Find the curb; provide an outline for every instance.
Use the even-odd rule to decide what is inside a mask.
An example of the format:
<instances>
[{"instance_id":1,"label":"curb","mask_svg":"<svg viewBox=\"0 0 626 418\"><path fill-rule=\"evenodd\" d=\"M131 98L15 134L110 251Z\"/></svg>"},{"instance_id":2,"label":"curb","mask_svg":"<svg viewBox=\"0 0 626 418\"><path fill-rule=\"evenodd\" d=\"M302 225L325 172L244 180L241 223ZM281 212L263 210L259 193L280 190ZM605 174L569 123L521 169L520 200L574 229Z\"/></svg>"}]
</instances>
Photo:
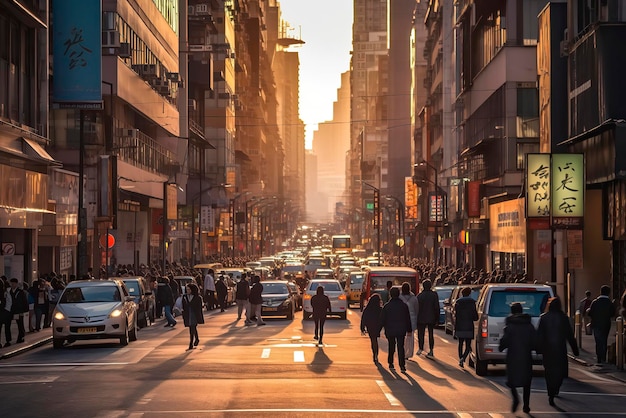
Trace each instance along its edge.
<instances>
[{"instance_id":1,"label":"curb","mask_svg":"<svg viewBox=\"0 0 626 418\"><path fill-rule=\"evenodd\" d=\"M587 361L581 358L573 356L573 355L568 353L568 358L583 366L589 368L592 373L597 373L602 375L607 376L619 382L626 383L626 373L623 371L615 369L616 370L609 370L603 371L593 370L592 367L596 365Z\"/></svg>"},{"instance_id":2,"label":"curb","mask_svg":"<svg viewBox=\"0 0 626 418\"><path fill-rule=\"evenodd\" d=\"M52 341L52 336L36 342L29 345L26 345L12 351L10 351L0 356L0 360L7 359L18 355L25 352L33 349L47 344Z\"/></svg>"}]
</instances>

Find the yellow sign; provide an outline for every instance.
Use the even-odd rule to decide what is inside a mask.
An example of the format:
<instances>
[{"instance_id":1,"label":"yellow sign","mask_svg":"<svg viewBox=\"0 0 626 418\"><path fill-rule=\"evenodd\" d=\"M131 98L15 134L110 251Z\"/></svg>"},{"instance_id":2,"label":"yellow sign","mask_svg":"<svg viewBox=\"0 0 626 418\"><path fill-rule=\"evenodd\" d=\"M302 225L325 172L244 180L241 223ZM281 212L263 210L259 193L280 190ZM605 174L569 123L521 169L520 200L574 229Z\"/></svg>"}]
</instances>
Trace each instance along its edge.
<instances>
[{"instance_id":1,"label":"yellow sign","mask_svg":"<svg viewBox=\"0 0 626 418\"><path fill-rule=\"evenodd\" d=\"M571 218L584 216L584 197L585 185L584 154L552 154L552 197L552 203L551 208L553 217Z\"/></svg>"},{"instance_id":2,"label":"yellow sign","mask_svg":"<svg viewBox=\"0 0 626 418\"><path fill-rule=\"evenodd\" d=\"M418 189L417 185L413 181L413 177L405 177L405 219L417 219Z\"/></svg>"},{"instance_id":3,"label":"yellow sign","mask_svg":"<svg viewBox=\"0 0 626 418\"><path fill-rule=\"evenodd\" d=\"M526 167L526 186L527 208L527 217L546 217L550 216L550 195L551 191L550 182L551 154L527 154Z\"/></svg>"}]
</instances>

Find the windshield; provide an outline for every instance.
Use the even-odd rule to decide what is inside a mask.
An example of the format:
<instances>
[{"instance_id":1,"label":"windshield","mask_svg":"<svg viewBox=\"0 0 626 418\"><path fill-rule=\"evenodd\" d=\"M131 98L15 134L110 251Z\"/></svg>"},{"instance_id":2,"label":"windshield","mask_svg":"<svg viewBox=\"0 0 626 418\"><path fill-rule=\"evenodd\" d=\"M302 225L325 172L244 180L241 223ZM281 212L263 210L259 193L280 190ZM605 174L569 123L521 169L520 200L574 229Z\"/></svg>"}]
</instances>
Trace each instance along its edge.
<instances>
[{"instance_id":1,"label":"windshield","mask_svg":"<svg viewBox=\"0 0 626 418\"><path fill-rule=\"evenodd\" d=\"M449 298L452 294L453 288L434 288L433 290L437 293L438 297L440 303L443 303L444 300Z\"/></svg>"},{"instance_id":2,"label":"windshield","mask_svg":"<svg viewBox=\"0 0 626 418\"><path fill-rule=\"evenodd\" d=\"M66 288L61 298L59 303L79 303L102 302L117 302L121 301L121 296L117 286L86 286L84 287L78 287Z\"/></svg>"},{"instance_id":3,"label":"windshield","mask_svg":"<svg viewBox=\"0 0 626 418\"><path fill-rule=\"evenodd\" d=\"M127 288L128 292L131 296L140 296L140 291L138 282L134 281L124 281L125 284Z\"/></svg>"},{"instance_id":4,"label":"windshield","mask_svg":"<svg viewBox=\"0 0 626 418\"><path fill-rule=\"evenodd\" d=\"M489 306L489 316L500 317L506 317L511 313L510 305L517 302L522 305L524 313L536 317L540 316L544 309L550 296L549 291L534 291L512 290L493 291Z\"/></svg>"},{"instance_id":5,"label":"windshield","mask_svg":"<svg viewBox=\"0 0 626 418\"><path fill-rule=\"evenodd\" d=\"M362 284L364 279L364 275L358 275L356 276L351 276L350 280L350 284L353 285L360 285Z\"/></svg>"},{"instance_id":6,"label":"windshield","mask_svg":"<svg viewBox=\"0 0 626 418\"><path fill-rule=\"evenodd\" d=\"M310 287L310 291L316 291L316 290L318 286L323 286L324 290L330 292L341 291L341 287L339 283L335 282L312 282Z\"/></svg>"},{"instance_id":7,"label":"windshield","mask_svg":"<svg viewBox=\"0 0 626 418\"><path fill-rule=\"evenodd\" d=\"M288 288L287 288L286 284L282 283L263 283L263 292L261 293L268 294L288 294L289 292Z\"/></svg>"},{"instance_id":8,"label":"windshield","mask_svg":"<svg viewBox=\"0 0 626 418\"><path fill-rule=\"evenodd\" d=\"M386 285L387 281L391 281L394 287L400 287L404 282L408 282L411 286L411 290L415 293L416 284L416 280L414 276L404 276L382 275L371 275L371 288L375 290L380 289L386 289Z\"/></svg>"}]
</instances>

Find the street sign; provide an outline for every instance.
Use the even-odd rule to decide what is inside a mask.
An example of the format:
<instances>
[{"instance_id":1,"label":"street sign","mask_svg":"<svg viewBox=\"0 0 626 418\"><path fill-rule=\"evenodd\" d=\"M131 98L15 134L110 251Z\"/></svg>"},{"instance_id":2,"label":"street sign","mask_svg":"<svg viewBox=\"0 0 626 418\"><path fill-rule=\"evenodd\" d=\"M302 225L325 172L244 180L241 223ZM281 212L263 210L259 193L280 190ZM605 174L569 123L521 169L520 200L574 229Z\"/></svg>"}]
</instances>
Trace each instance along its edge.
<instances>
[{"instance_id":1,"label":"street sign","mask_svg":"<svg viewBox=\"0 0 626 418\"><path fill-rule=\"evenodd\" d=\"M115 237L110 234L100 235L99 241L100 247L103 248L111 249L115 244Z\"/></svg>"}]
</instances>

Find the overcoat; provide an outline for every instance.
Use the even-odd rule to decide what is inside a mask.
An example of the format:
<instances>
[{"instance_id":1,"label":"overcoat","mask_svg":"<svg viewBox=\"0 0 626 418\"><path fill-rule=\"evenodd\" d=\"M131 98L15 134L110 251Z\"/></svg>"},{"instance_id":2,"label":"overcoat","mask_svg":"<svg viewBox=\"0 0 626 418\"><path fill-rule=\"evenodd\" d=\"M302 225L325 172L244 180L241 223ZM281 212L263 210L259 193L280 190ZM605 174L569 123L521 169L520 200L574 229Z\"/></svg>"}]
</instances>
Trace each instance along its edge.
<instances>
[{"instance_id":1,"label":"overcoat","mask_svg":"<svg viewBox=\"0 0 626 418\"><path fill-rule=\"evenodd\" d=\"M536 347L536 330L532 324L530 315L526 314L514 314L506 318L506 323L503 336L500 341L499 348L500 351L507 349L506 360L507 385L512 388L515 387L522 387L530 385L532 380L532 367L533 365L532 352Z\"/></svg>"}]
</instances>

